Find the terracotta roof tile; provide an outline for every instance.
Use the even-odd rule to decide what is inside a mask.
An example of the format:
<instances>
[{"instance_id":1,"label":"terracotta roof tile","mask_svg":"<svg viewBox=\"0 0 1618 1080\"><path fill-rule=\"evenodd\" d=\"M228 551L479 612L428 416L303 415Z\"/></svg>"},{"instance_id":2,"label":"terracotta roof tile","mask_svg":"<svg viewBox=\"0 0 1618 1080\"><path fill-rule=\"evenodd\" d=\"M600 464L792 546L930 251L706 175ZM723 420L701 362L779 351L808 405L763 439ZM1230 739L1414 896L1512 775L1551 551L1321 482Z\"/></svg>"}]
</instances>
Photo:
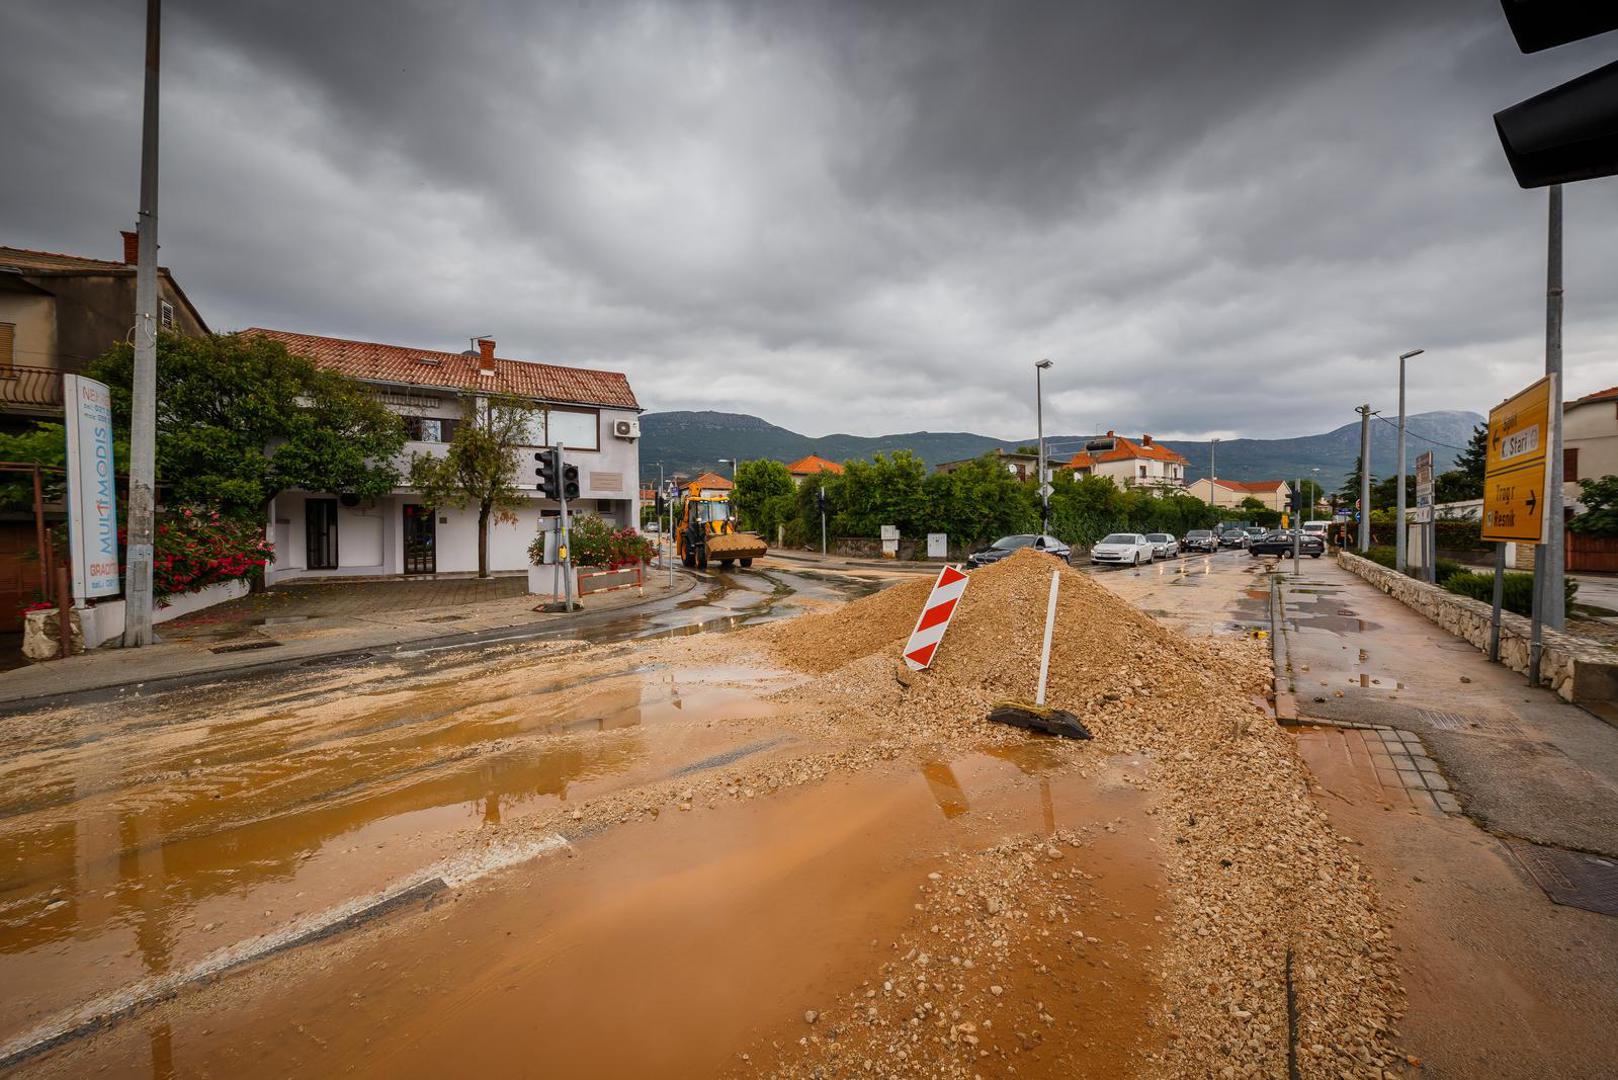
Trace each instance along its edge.
<instances>
[{"instance_id":1,"label":"terracotta roof tile","mask_svg":"<svg viewBox=\"0 0 1618 1080\"><path fill-rule=\"evenodd\" d=\"M1254 493L1272 493L1280 489L1287 481L1280 480L1248 482L1219 479L1213 482L1232 491L1238 491Z\"/></svg>"},{"instance_id":2,"label":"terracotta roof tile","mask_svg":"<svg viewBox=\"0 0 1618 1080\"><path fill-rule=\"evenodd\" d=\"M1109 463L1145 459L1188 465L1188 460L1182 455L1160 444L1145 445L1123 437L1114 436L1114 449L1102 451L1078 451L1070 461L1067 467L1074 468L1092 467L1098 463Z\"/></svg>"},{"instance_id":3,"label":"terracotta roof tile","mask_svg":"<svg viewBox=\"0 0 1618 1080\"><path fill-rule=\"evenodd\" d=\"M711 471L702 474L685 485L689 489L702 489L706 488L728 490L734 487L733 482Z\"/></svg>"},{"instance_id":4,"label":"terracotta roof tile","mask_svg":"<svg viewBox=\"0 0 1618 1080\"><path fill-rule=\"evenodd\" d=\"M450 389L492 391L548 401L639 410L639 405L625 375L619 373L499 358L493 360L494 375L481 375L482 361L476 356L266 329L254 327L242 332L279 341L292 353L307 356L320 365L361 380L401 385Z\"/></svg>"},{"instance_id":5,"label":"terracotta roof tile","mask_svg":"<svg viewBox=\"0 0 1618 1080\"><path fill-rule=\"evenodd\" d=\"M13 268L23 271L96 273L123 272L134 273L135 267L122 261L94 259L80 256L7 247L0 247L0 267ZM159 268L166 272L168 268Z\"/></svg>"},{"instance_id":6,"label":"terracotta roof tile","mask_svg":"<svg viewBox=\"0 0 1618 1080\"><path fill-rule=\"evenodd\" d=\"M1595 392L1566 403L1568 407L1573 406L1600 402L1609 400L1618 399L1618 386Z\"/></svg>"},{"instance_id":7,"label":"terracotta roof tile","mask_svg":"<svg viewBox=\"0 0 1618 1080\"><path fill-rule=\"evenodd\" d=\"M841 475L844 471L842 464L821 457L815 454L811 454L785 466L790 473L796 475L810 475L825 472Z\"/></svg>"}]
</instances>

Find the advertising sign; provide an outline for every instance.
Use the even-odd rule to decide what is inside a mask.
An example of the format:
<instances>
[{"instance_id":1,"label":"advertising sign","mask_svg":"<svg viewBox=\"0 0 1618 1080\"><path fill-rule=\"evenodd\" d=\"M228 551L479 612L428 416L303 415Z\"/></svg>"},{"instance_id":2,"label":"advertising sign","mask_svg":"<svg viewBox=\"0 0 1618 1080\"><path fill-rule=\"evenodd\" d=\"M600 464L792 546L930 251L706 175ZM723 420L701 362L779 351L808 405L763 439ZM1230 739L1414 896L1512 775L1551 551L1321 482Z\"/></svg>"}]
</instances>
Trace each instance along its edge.
<instances>
[{"instance_id":1,"label":"advertising sign","mask_svg":"<svg viewBox=\"0 0 1618 1080\"><path fill-rule=\"evenodd\" d=\"M1483 541L1546 543L1547 525L1544 515L1546 489L1550 478L1549 446L1552 442L1553 424L1559 421L1551 402L1558 400L1554 375L1546 376L1490 411L1485 479L1482 536Z\"/></svg>"},{"instance_id":2,"label":"advertising sign","mask_svg":"<svg viewBox=\"0 0 1618 1080\"><path fill-rule=\"evenodd\" d=\"M1433 493L1434 489L1433 472L1434 455L1430 450L1419 455L1416 460L1416 497L1415 522L1423 524L1430 523L1433 519Z\"/></svg>"},{"instance_id":3,"label":"advertising sign","mask_svg":"<svg viewBox=\"0 0 1618 1080\"><path fill-rule=\"evenodd\" d=\"M109 388L100 382L72 374L63 376L68 485L67 506L69 520L72 591L76 603L86 598L111 595L121 592L118 556L116 491L111 402Z\"/></svg>"}]
</instances>

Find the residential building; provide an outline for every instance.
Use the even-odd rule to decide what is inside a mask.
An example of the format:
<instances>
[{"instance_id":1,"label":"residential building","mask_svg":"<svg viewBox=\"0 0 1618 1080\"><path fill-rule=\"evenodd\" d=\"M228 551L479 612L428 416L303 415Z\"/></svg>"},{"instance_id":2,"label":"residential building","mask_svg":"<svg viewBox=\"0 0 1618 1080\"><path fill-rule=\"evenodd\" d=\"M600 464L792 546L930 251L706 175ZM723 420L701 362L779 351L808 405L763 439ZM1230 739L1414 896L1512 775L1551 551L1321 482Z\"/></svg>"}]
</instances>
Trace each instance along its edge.
<instances>
[{"instance_id":1,"label":"residential building","mask_svg":"<svg viewBox=\"0 0 1618 1080\"><path fill-rule=\"evenodd\" d=\"M1618 474L1618 386L1593 393L1564 404L1562 426L1563 448L1564 505L1571 508L1575 506L1582 492L1577 481Z\"/></svg>"},{"instance_id":2,"label":"residential building","mask_svg":"<svg viewBox=\"0 0 1618 1080\"><path fill-rule=\"evenodd\" d=\"M703 473L683 486L686 497L704 498L713 497L728 497L734 489L733 481L710 471Z\"/></svg>"},{"instance_id":3,"label":"residential building","mask_svg":"<svg viewBox=\"0 0 1618 1080\"><path fill-rule=\"evenodd\" d=\"M1016 475L1019 480L1037 479L1037 471L1038 455L1010 452L997 448L987 455L1004 465L1007 470ZM970 458L936 464L935 471L942 473L950 473L980 458ZM1058 467L1057 463L1047 460L1047 473Z\"/></svg>"},{"instance_id":4,"label":"residential building","mask_svg":"<svg viewBox=\"0 0 1618 1080\"><path fill-rule=\"evenodd\" d=\"M408 484L409 461L416 454L443 454L470 405L494 393L527 398L544 408L535 414L530 444L514 451L520 483L533 494L511 521L490 523L490 571L521 571L529 565L527 547L546 522L559 519L559 505L540 497L535 485L534 454L537 446L563 443L565 463L577 465L582 496L569 504L570 516L594 512L620 528L638 523L638 415L642 411L624 374L496 357L494 339L479 339L477 351L452 353L258 328L243 332L281 342L290 351L372 386L379 400L404 417L409 436L398 465L406 478L389 496L371 499L330 492L285 491L272 502L268 527L278 556L268 575L270 583L291 578L434 574L477 571L477 510L427 506Z\"/></svg>"},{"instance_id":5,"label":"residential building","mask_svg":"<svg viewBox=\"0 0 1618 1080\"><path fill-rule=\"evenodd\" d=\"M1187 492L1215 508L1238 509L1247 498L1256 498L1267 510L1286 511L1292 489L1286 481L1278 480L1246 482L1221 478L1214 480L1202 478L1189 485Z\"/></svg>"},{"instance_id":6,"label":"residential building","mask_svg":"<svg viewBox=\"0 0 1618 1080\"><path fill-rule=\"evenodd\" d=\"M818 478L824 473L840 475L845 471L841 464L812 453L785 466L800 488L810 478Z\"/></svg>"},{"instance_id":7,"label":"residential building","mask_svg":"<svg viewBox=\"0 0 1618 1080\"><path fill-rule=\"evenodd\" d=\"M0 246L0 409L14 427L19 419L60 416L62 409L61 374L78 372L112 346L131 338L134 322L137 249L134 232L122 233L122 261L109 260ZM208 334L208 326L165 266L158 269L159 321L162 329L188 335Z\"/></svg>"},{"instance_id":8,"label":"residential building","mask_svg":"<svg viewBox=\"0 0 1618 1080\"><path fill-rule=\"evenodd\" d=\"M1143 487L1162 493L1178 493L1184 484L1187 459L1176 451L1155 442L1150 434L1143 434L1138 442L1121 436L1110 430L1104 436L1089 440L1084 449L1076 453L1064 467L1071 469L1076 476L1107 476L1121 487Z\"/></svg>"}]
</instances>

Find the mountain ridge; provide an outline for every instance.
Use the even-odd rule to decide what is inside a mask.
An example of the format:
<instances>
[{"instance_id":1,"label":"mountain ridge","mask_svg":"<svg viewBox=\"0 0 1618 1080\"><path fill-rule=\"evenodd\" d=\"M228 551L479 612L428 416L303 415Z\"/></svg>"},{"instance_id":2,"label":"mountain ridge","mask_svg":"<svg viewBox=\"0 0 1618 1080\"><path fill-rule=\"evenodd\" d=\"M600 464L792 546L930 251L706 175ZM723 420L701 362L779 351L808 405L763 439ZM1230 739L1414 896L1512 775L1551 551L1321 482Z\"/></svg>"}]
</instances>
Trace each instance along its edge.
<instances>
[{"instance_id":1,"label":"mountain ridge","mask_svg":"<svg viewBox=\"0 0 1618 1080\"><path fill-rule=\"evenodd\" d=\"M707 470L723 471L720 458L770 458L786 462L814 453L832 460L868 459L874 454L910 449L929 465L979 456L995 449L1012 450L1035 439L1006 440L964 431L948 432L917 431L876 436L836 433L818 437L805 436L750 414L704 410L643 413L640 457L643 480L656 481L660 461L666 477L680 471L691 476ZM1360 449L1360 425L1357 419L1325 433L1276 439L1239 438L1219 441L1216 453L1217 475L1234 480L1263 480L1315 476L1326 488L1336 490L1351 472ZM1427 448L1434 451L1436 471L1449 469L1483 416L1466 410L1440 410L1407 416L1408 468L1414 470L1415 456ZM1379 476L1388 474L1395 459L1397 434L1395 422L1372 418L1372 473ZM1208 476L1210 442L1190 440L1156 440L1188 458L1187 481ZM1066 458L1090 435L1051 435L1046 437L1049 454Z\"/></svg>"}]
</instances>

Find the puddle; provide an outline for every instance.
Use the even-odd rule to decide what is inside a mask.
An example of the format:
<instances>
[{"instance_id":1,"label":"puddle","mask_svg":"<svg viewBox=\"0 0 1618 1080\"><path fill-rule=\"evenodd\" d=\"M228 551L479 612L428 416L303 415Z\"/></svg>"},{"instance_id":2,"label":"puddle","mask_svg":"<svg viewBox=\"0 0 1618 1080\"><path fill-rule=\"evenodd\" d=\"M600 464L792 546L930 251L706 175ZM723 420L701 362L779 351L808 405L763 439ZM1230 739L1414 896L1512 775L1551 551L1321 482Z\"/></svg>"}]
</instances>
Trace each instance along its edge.
<instances>
[{"instance_id":1,"label":"puddle","mask_svg":"<svg viewBox=\"0 0 1618 1080\"><path fill-rule=\"evenodd\" d=\"M1029 958L1017 957L993 976L1014 987L982 1045L996 1053L1014 1050L1017 1002L1038 997L1067 1036L1012 1059L1021 1077L1117 1077L1133 1073L1155 992L1150 971L1163 878L1154 858L1143 797L1128 784L1045 771L1044 762L1012 752L836 778L801 791L625 825L578 842L573 857L522 866L429 916L401 916L391 927L347 943L338 963L320 947L294 952L233 980L227 1008L208 1008L218 991L206 989L59 1052L53 1063L76 1073L147 1074L159 1032L165 1066L188 1074L535 1075L623 1078L767 1073L792 1058L807 1008L826 1010L879 974L897 936L927 933L911 903L930 870L949 867L951 852L981 850L1005 836L1113 822L1063 864L1085 874L1070 909L1097 944L1060 972L1038 973Z\"/></svg>"},{"instance_id":2,"label":"puddle","mask_svg":"<svg viewBox=\"0 0 1618 1080\"><path fill-rule=\"evenodd\" d=\"M761 669L714 668L615 675L581 687L477 692L462 679L432 689L416 685L391 692L314 700L250 723L193 724L84 747L64 760L7 775L12 811L0 820L0 986L29 988L0 999L0 1041L30 1021L134 975L163 973L235 940L356 895L429 861L470 834L564 802L655 779L735 748L737 729L681 726L665 736L672 721L767 720L774 710L750 688L713 684L769 678Z\"/></svg>"},{"instance_id":3,"label":"puddle","mask_svg":"<svg viewBox=\"0 0 1618 1080\"><path fill-rule=\"evenodd\" d=\"M1390 690L1401 690L1405 688L1405 684L1390 676L1361 673L1356 676L1351 674L1347 680L1350 685L1362 688L1376 688Z\"/></svg>"}]
</instances>

